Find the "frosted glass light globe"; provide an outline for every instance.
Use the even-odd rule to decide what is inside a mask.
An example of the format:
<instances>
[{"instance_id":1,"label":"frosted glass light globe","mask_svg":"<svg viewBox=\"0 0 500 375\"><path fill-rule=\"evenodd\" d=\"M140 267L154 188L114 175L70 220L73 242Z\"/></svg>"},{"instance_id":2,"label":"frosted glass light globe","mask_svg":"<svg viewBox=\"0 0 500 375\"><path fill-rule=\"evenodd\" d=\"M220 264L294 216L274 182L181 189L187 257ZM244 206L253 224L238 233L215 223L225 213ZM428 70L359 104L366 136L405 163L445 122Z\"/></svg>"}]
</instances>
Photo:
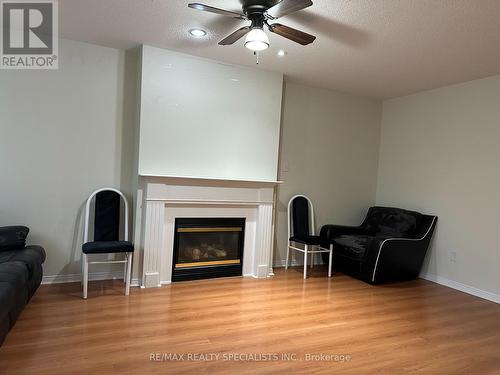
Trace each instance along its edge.
<instances>
[{"instance_id":1,"label":"frosted glass light globe","mask_svg":"<svg viewBox=\"0 0 500 375\"><path fill-rule=\"evenodd\" d=\"M253 51L263 51L269 47L269 39L265 32L262 29L256 28L250 31L247 35L244 43L245 47Z\"/></svg>"}]
</instances>

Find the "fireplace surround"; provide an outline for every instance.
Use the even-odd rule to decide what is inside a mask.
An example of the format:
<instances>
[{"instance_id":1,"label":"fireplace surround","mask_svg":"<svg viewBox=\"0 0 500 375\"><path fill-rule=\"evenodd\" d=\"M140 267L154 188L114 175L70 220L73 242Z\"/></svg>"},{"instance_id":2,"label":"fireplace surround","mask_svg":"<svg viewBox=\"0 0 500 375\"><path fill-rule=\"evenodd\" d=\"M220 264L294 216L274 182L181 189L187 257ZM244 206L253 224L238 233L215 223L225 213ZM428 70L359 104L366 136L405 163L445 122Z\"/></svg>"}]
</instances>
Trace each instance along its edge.
<instances>
[{"instance_id":1,"label":"fireplace surround","mask_svg":"<svg viewBox=\"0 0 500 375\"><path fill-rule=\"evenodd\" d=\"M168 284L177 279L173 272L175 268L174 252L176 232L176 219L202 218L220 219L237 218L245 220L244 229L241 234L243 240L241 260L241 271L237 274L246 277L265 278L272 275L272 248L274 228L274 191L277 181L251 181L193 178L169 176L142 176L138 200L141 213L139 226L141 230L140 239L140 249L143 253L140 269L141 278L139 283L143 287L158 287L164 284Z\"/></svg>"}]
</instances>

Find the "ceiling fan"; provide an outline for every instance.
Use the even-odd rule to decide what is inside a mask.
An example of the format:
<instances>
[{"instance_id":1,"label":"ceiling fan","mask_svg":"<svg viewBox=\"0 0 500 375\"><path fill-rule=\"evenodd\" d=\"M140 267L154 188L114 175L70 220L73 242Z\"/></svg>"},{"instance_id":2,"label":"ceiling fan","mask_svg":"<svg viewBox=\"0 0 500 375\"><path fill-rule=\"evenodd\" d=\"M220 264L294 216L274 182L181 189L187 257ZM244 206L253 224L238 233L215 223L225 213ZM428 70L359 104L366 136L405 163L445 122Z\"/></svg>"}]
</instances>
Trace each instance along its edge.
<instances>
[{"instance_id":1,"label":"ceiling fan","mask_svg":"<svg viewBox=\"0 0 500 375\"><path fill-rule=\"evenodd\" d=\"M313 42L316 38L315 36L278 23L269 23L281 17L313 5L312 0L282 0L275 4L269 4L269 1L250 1L243 2L242 12L240 13L225 10L199 3L189 3L188 7L238 19L251 21L251 25L240 28L219 42L218 45L231 45L246 35L244 46L253 51L263 51L269 47L269 39L264 31L264 27L267 27L269 31L279 35L302 45L307 45Z\"/></svg>"}]
</instances>

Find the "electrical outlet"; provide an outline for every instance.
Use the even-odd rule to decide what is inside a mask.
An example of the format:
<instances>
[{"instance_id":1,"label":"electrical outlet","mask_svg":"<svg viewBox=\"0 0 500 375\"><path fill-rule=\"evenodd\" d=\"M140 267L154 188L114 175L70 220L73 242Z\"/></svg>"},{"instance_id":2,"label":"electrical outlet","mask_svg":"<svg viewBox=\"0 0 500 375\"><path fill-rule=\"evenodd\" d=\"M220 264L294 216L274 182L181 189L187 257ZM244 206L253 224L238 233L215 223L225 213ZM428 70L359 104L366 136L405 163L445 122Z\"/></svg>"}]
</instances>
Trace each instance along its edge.
<instances>
[{"instance_id":1,"label":"electrical outlet","mask_svg":"<svg viewBox=\"0 0 500 375\"><path fill-rule=\"evenodd\" d=\"M457 259L457 256L456 251L450 251L450 262L455 263L456 263Z\"/></svg>"}]
</instances>

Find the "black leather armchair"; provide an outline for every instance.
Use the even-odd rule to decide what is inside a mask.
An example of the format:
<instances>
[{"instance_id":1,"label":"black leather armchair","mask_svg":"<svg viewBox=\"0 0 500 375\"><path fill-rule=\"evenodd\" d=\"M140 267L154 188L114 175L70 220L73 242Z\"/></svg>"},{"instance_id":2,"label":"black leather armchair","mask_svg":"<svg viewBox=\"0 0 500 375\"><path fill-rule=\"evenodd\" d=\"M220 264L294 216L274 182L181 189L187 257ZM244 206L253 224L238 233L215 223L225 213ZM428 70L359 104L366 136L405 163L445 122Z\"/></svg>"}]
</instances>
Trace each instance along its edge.
<instances>
[{"instance_id":1,"label":"black leather armchair","mask_svg":"<svg viewBox=\"0 0 500 375\"><path fill-rule=\"evenodd\" d=\"M320 234L322 246L334 245L333 265L335 269L372 284L377 284L385 282L409 280L417 278L419 274L432 236L437 222L437 216L425 215L412 211L389 207L371 207L363 223L359 226L326 225L322 227Z\"/></svg>"}]
</instances>

